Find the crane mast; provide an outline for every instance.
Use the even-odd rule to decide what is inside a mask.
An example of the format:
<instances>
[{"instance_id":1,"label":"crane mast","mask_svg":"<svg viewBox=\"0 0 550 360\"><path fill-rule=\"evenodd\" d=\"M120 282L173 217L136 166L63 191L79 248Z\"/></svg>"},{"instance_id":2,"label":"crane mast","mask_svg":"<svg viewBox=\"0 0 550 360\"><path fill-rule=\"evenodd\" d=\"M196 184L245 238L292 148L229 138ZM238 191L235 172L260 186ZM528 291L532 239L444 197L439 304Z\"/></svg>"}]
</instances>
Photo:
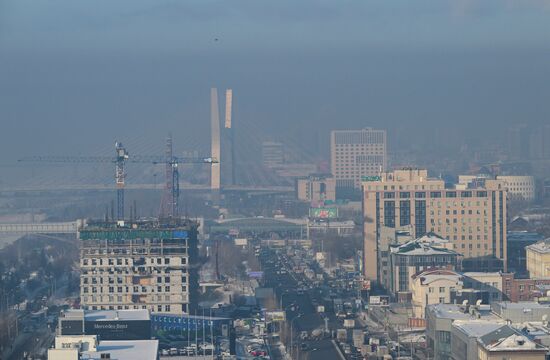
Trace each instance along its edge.
<instances>
[{"instance_id":1,"label":"crane mast","mask_svg":"<svg viewBox=\"0 0 550 360\"><path fill-rule=\"evenodd\" d=\"M115 142L116 158L115 177L117 193L117 220L121 221L124 220L124 198L125 176L126 178L125 169L125 163L129 156L128 152L123 146L121 142Z\"/></svg>"}]
</instances>

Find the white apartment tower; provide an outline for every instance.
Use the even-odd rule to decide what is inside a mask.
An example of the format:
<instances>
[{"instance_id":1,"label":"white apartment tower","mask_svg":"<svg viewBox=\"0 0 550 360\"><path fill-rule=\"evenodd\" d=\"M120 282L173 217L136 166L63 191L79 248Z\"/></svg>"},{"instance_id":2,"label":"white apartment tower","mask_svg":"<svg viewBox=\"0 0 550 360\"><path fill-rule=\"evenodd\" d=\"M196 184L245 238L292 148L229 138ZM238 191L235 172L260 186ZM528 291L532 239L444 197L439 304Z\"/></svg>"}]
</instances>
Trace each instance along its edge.
<instances>
[{"instance_id":1,"label":"white apartment tower","mask_svg":"<svg viewBox=\"0 0 550 360\"><path fill-rule=\"evenodd\" d=\"M387 160L386 131L369 128L358 130L335 130L331 132L331 171L336 180L336 186L339 188L355 188L360 189L362 178L366 177L379 175L386 170Z\"/></svg>"}]
</instances>

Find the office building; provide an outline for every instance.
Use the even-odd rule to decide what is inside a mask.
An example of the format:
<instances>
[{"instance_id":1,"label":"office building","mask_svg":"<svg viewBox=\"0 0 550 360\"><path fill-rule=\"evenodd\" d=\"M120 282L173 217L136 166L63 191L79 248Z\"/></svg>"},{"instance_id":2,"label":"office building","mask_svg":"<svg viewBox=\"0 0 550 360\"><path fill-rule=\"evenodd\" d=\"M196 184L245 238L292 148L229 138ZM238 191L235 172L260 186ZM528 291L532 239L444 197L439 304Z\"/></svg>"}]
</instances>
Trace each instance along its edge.
<instances>
[{"instance_id":1,"label":"office building","mask_svg":"<svg viewBox=\"0 0 550 360\"><path fill-rule=\"evenodd\" d=\"M368 279L376 281L381 284L386 284L389 271L387 259L390 245L387 238L382 236L386 228L395 229L406 227L410 228L413 236L418 238L429 232L433 232L450 241L454 250L463 256L462 266L464 270L489 271L505 270L506 262L506 190L501 181L488 179L475 179L469 183L445 188L444 180L428 178L427 170L404 169L385 173L377 177L365 179L362 184L363 190L364 240L364 274Z\"/></svg>"},{"instance_id":2,"label":"office building","mask_svg":"<svg viewBox=\"0 0 550 360\"><path fill-rule=\"evenodd\" d=\"M279 142L269 141L264 141L262 144L262 162L265 167L271 168L275 168L284 164L284 148L283 144Z\"/></svg>"},{"instance_id":3,"label":"office building","mask_svg":"<svg viewBox=\"0 0 550 360\"><path fill-rule=\"evenodd\" d=\"M331 132L331 171L336 180L336 186L339 188L353 188L360 189L362 178L370 176L377 176L386 169L387 161L386 134L386 130L377 130L369 128L358 130L337 130Z\"/></svg>"},{"instance_id":4,"label":"office building","mask_svg":"<svg viewBox=\"0 0 550 360\"><path fill-rule=\"evenodd\" d=\"M296 180L296 192L298 200L310 202L312 206L324 206L325 201L332 202L336 201L336 182L333 176L329 174L313 174L305 178L300 178Z\"/></svg>"},{"instance_id":5,"label":"office building","mask_svg":"<svg viewBox=\"0 0 550 360\"><path fill-rule=\"evenodd\" d=\"M80 293L83 310L109 310L146 309L152 312L175 314L189 313L190 307L196 305L196 296L198 287L197 258L197 223L181 219L175 219L168 223L161 223L157 221L136 222L124 224L116 223L90 223L79 231L81 268Z\"/></svg>"},{"instance_id":6,"label":"office building","mask_svg":"<svg viewBox=\"0 0 550 360\"><path fill-rule=\"evenodd\" d=\"M508 192L508 199L510 200L525 201L530 202L535 199L535 181L533 176L497 176L496 179L502 181L506 187Z\"/></svg>"},{"instance_id":7,"label":"office building","mask_svg":"<svg viewBox=\"0 0 550 360\"><path fill-rule=\"evenodd\" d=\"M434 234L426 234L425 236L402 244L390 245L390 270L389 283L384 285L391 293L396 294L399 292L409 292L411 287L412 276L425 270L441 269L452 270L460 270L460 255L452 249L452 245L449 240L444 239Z\"/></svg>"}]
</instances>

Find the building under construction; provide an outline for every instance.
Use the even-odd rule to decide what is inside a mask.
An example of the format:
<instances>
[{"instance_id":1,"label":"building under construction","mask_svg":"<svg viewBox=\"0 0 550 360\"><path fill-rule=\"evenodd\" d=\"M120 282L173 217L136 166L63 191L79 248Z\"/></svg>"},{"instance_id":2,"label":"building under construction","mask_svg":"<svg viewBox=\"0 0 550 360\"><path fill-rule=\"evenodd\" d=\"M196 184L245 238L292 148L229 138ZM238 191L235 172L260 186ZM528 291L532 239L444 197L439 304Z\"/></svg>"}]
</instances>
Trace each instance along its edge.
<instances>
[{"instance_id":1,"label":"building under construction","mask_svg":"<svg viewBox=\"0 0 550 360\"><path fill-rule=\"evenodd\" d=\"M189 313L196 305L196 297L198 290L198 276L197 223L189 220L176 218L164 221L106 222L89 223L79 231L79 238L81 243L80 252L81 277L80 282L80 290L82 306L86 310L146 309L157 313L178 314Z\"/></svg>"}]
</instances>

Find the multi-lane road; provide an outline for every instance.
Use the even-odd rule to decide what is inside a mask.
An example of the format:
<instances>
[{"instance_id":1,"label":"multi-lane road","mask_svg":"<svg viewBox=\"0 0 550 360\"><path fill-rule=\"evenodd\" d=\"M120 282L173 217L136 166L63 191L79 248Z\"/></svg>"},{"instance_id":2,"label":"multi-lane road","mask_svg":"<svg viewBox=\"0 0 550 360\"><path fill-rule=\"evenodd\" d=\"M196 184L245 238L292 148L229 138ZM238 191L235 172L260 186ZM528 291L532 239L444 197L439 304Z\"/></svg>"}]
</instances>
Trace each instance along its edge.
<instances>
[{"instance_id":1,"label":"multi-lane road","mask_svg":"<svg viewBox=\"0 0 550 360\"><path fill-rule=\"evenodd\" d=\"M271 250L264 250L261 255L262 268L264 272L264 286L274 288L279 305L286 311L286 343L288 353L292 353L292 359L344 359L341 352L327 333L312 340L311 333L314 329L325 329L325 319L316 310L314 303L320 303L321 294L306 277L293 271L288 258L282 253L278 254ZM334 324L335 319L328 318L329 330ZM302 339L302 332L308 332L308 339Z\"/></svg>"}]
</instances>

